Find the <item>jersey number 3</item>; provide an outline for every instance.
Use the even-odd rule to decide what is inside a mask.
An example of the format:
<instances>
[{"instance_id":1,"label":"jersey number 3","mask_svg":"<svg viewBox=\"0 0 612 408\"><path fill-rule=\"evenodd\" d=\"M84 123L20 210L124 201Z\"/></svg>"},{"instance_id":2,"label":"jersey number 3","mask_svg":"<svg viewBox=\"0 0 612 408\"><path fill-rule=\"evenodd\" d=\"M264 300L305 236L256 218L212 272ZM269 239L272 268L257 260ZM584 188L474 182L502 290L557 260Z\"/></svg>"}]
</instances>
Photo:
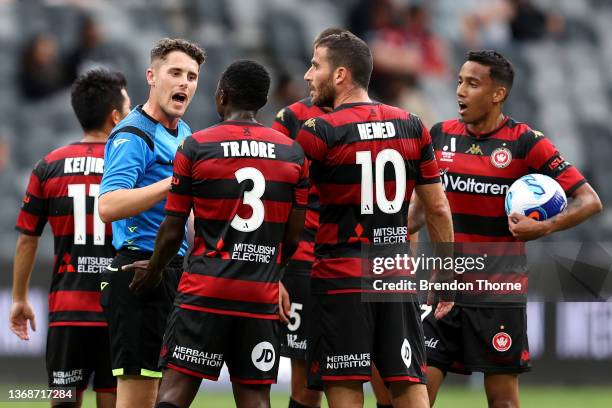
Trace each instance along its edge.
<instances>
[{"instance_id":1,"label":"jersey number 3","mask_svg":"<svg viewBox=\"0 0 612 408\"><path fill-rule=\"evenodd\" d=\"M257 169L253 167L247 167L239 169L234 173L239 184L246 180L251 180L253 183L253 189L244 192L243 200L243 204L250 206L252 210L252 214L249 218L245 219L236 214L231 222L231 226L235 229L242 232L252 232L261 226L264 221L264 205L261 199L265 191L265 179L262 173Z\"/></svg>"},{"instance_id":2,"label":"jersey number 3","mask_svg":"<svg viewBox=\"0 0 612 408\"><path fill-rule=\"evenodd\" d=\"M74 229L74 245L86 245L87 228L86 225L87 220L86 199L86 184L70 184L68 187L68 196L73 199ZM94 198L93 223L93 233L94 245L105 245L105 225L100 218L98 210L98 206L99 184L91 184L89 187L89 196Z\"/></svg>"}]
</instances>

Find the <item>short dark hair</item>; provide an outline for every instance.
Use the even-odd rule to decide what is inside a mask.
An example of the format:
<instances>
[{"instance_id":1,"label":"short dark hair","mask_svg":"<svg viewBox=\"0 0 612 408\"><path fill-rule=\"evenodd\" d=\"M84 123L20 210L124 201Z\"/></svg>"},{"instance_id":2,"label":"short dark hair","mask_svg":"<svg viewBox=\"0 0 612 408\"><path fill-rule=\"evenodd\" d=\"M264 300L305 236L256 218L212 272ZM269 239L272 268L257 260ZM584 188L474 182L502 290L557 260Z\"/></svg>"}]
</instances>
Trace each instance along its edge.
<instances>
[{"instance_id":1,"label":"short dark hair","mask_svg":"<svg viewBox=\"0 0 612 408\"><path fill-rule=\"evenodd\" d=\"M508 95L513 85L514 77L514 69L511 62L499 52L492 50L481 50L477 51L470 51L467 55L467 61L472 61L480 64L489 67L490 71L490 76L493 81L507 88Z\"/></svg>"},{"instance_id":2,"label":"short dark hair","mask_svg":"<svg viewBox=\"0 0 612 408\"><path fill-rule=\"evenodd\" d=\"M323 47L327 48L327 57L334 69L343 66L349 69L352 74L353 80L355 83L365 89L369 88L368 87L373 67L372 55L369 48L365 42L353 34L347 31L344 31L338 34L333 34L322 38L315 42L314 47Z\"/></svg>"},{"instance_id":3,"label":"short dark hair","mask_svg":"<svg viewBox=\"0 0 612 408\"><path fill-rule=\"evenodd\" d=\"M270 75L263 65L251 60L237 60L229 65L222 74L220 79L219 86L226 93L229 100L232 105L241 109L254 111L258 110L266 104L270 83Z\"/></svg>"},{"instance_id":4,"label":"short dark hair","mask_svg":"<svg viewBox=\"0 0 612 408\"><path fill-rule=\"evenodd\" d=\"M340 34L342 33L349 32L348 30L336 27L329 27L320 32L315 39L313 43L315 44L325 37L332 35Z\"/></svg>"},{"instance_id":5,"label":"short dark hair","mask_svg":"<svg viewBox=\"0 0 612 408\"><path fill-rule=\"evenodd\" d=\"M126 78L122 73L115 71L110 71L103 69L94 69L88 71L76 79L72 86L71 93L71 104L79 122L84 131L88 131L101 129L105 122L108 116L114 109L121 110L125 101L125 97L122 93L121 90L126 88L127 84Z\"/></svg>"},{"instance_id":6,"label":"short dark hair","mask_svg":"<svg viewBox=\"0 0 612 408\"><path fill-rule=\"evenodd\" d=\"M174 51L179 51L185 53L197 62L198 66L201 66L205 60L205 51L198 45L192 42L183 39L161 38L151 50L150 55L151 64L158 59L165 60L168 54Z\"/></svg>"}]
</instances>

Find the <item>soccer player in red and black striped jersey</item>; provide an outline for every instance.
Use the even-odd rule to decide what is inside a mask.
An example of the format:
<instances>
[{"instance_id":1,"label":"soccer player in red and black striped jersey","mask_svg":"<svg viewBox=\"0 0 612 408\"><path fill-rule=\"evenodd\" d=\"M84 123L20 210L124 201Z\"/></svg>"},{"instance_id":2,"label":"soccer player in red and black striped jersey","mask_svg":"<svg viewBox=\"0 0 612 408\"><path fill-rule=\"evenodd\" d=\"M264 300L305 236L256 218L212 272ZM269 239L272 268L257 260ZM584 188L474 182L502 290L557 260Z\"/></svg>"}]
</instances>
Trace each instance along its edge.
<instances>
[{"instance_id":1,"label":"soccer player in red and black striped jersey","mask_svg":"<svg viewBox=\"0 0 612 408\"><path fill-rule=\"evenodd\" d=\"M93 69L77 79L72 87L71 100L73 108L84 131L83 140L55 150L44 157L33 170L15 227L21 232L17 242L14 264L13 297L10 320L12 330L23 340L29 340L27 324L35 331L35 317L28 300L28 283L33 267L39 239L47 222L52 226L55 256L49 298L49 328L47 342L47 367L50 387L76 387L79 392L78 401L75 406L80 406L81 393L87 386L90 376L94 374L94 388L98 393L98 407L114 407L116 382L111 373L107 324L100 303L100 285L99 274L111 261L115 253L112 243L111 228L100 220L98 213L98 192L104 165L104 146L113 127L129 113L130 100L126 92L126 79L121 73Z\"/></svg>"},{"instance_id":2,"label":"soccer player in red and black striped jersey","mask_svg":"<svg viewBox=\"0 0 612 408\"><path fill-rule=\"evenodd\" d=\"M393 241L408 244L407 213L411 195L414 189L425 204L430 235L438 242L452 242L452 228L449 209L443 191L428 131L417 117L400 109L370 101L367 90L372 68L371 52L362 40L347 32L323 38L316 42L310 68L304 76L311 90L311 99L317 105L335 107L333 112L306 121L297 138L311 162L311 178L320 192L320 224L315 240L316 257L311 276L311 288L313 295L313 310L319 323L310 327L308 342L312 347L308 354L309 386L316 387L321 379L330 406L363 406L362 382L371 380L372 362L376 365L383 379L389 385L395 407L425 407L429 405L424 384L425 353L418 304L411 302L390 302L368 303L361 300L362 244L373 244L375 234L383 242ZM436 314L442 317L452 306L451 302L440 302Z\"/></svg>"},{"instance_id":3,"label":"soccer player in red and black striped jersey","mask_svg":"<svg viewBox=\"0 0 612 408\"><path fill-rule=\"evenodd\" d=\"M135 262L136 274L131 288L147 287L160 281L160 272L179 248L186 220L192 208L195 216L195 237L187 268L180 281L174 309L169 318L159 363L164 369L157 407L188 407L195 395L203 378L216 380L225 361L228 366L237 406L269 406L269 386L276 381L279 357L279 284L281 267L295 250L304 221L308 189L308 168L302 148L295 141L272 129L264 127L255 120L256 113L266 102L270 79L266 69L254 61L242 60L232 63L222 74L215 97L218 112L224 122L189 136L177 152L171 189L166 206L166 217L158 232L155 249L149 262Z\"/></svg>"},{"instance_id":4,"label":"soccer player in red and black striped jersey","mask_svg":"<svg viewBox=\"0 0 612 408\"><path fill-rule=\"evenodd\" d=\"M565 160L548 138L538 131L503 114L502 109L513 83L514 73L512 65L504 56L494 51L476 51L469 54L459 73L457 91L460 118L436 124L431 130L431 136L452 212L456 243L487 242L505 246L496 255L496 260L523 260L518 269L524 270L524 246L521 241L528 241L575 226L602 209L598 196L579 171ZM447 371L466 373L474 371L485 372L484 382L489 406L519 407L518 374L530 370L525 301L520 299L499 296L499 302L494 303L470 293L459 292L454 309L440 321L426 316L424 323L428 356L428 391L432 404ZM529 173L541 173L556 179L571 199L566 211L543 222L518 214L505 215L504 197L510 185L517 179ZM499 273L499 266L494 266L486 279L496 280L512 278ZM509 272L518 270L510 267Z\"/></svg>"}]
</instances>

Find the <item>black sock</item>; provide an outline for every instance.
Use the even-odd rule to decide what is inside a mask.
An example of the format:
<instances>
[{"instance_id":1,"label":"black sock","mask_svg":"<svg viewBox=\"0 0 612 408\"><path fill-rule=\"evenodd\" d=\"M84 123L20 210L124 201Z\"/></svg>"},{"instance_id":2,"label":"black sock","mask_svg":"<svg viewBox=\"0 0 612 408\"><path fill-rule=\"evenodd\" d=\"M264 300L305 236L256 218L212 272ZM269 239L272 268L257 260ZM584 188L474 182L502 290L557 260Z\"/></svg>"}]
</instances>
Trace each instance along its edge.
<instances>
[{"instance_id":1,"label":"black sock","mask_svg":"<svg viewBox=\"0 0 612 408\"><path fill-rule=\"evenodd\" d=\"M289 408L320 408L318 407L311 407L304 405L303 405L296 401L291 398L290 399L288 407Z\"/></svg>"},{"instance_id":2,"label":"black sock","mask_svg":"<svg viewBox=\"0 0 612 408\"><path fill-rule=\"evenodd\" d=\"M154 408L179 408L179 407L171 403L167 402L160 402L154 406L156 407Z\"/></svg>"},{"instance_id":3,"label":"black sock","mask_svg":"<svg viewBox=\"0 0 612 408\"><path fill-rule=\"evenodd\" d=\"M377 408L393 408L393 406L389 404L390 405L381 404L377 403Z\"/></svg>"}]
</instances>

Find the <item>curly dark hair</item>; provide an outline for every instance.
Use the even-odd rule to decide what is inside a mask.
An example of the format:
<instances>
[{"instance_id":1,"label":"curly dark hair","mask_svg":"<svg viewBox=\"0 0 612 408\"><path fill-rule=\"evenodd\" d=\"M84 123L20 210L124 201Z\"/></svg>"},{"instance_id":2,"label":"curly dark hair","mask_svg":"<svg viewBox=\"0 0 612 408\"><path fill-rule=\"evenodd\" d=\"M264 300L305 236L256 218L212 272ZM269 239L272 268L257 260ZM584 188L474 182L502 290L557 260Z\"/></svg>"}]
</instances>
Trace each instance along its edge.
<instances>
[{"instance_id":1,"label":"curly dark hair","mask_svg":"<svg viewBox=\"0 0 612 408\"><path fill-rule=\"evenodd\" d=\"M218 87L226 93L231 104L238 108L246 110L257 111L266 104L270 83L270 75L263 65L251 60L237 60L228 66L222 74Z\"/></svg>"},{"instance_id":2,"label":"curly dark hair","mask_svg":"<svg viewBox=\"0 0 612 408\"><path fill-rule=\"evenodd\" d=\"M192 42L183 39L161 38L151 50L150 55L151 63L158 59L164 60L168 54L174 51L180 51L186 54L196 61L200 67L204 63L206 55L204 50L198 45Z\"/></svg>"},{"instance_id":3,"label":"curly dark hair","mask_svg":"<svg viewBox=\"0 0 612 408\"><path fill-rule=\"evenodd\" d=\"M78 77L72 85L71 94L71 104L79 122L84 131L88 131L101 129L105 122L107 117L114 109L121 110L125 100L121 90L126 88L127 84L125 76L121 73L117 71L111 71L103 69L93 69Z\"/></svg>"}]
</instances>

